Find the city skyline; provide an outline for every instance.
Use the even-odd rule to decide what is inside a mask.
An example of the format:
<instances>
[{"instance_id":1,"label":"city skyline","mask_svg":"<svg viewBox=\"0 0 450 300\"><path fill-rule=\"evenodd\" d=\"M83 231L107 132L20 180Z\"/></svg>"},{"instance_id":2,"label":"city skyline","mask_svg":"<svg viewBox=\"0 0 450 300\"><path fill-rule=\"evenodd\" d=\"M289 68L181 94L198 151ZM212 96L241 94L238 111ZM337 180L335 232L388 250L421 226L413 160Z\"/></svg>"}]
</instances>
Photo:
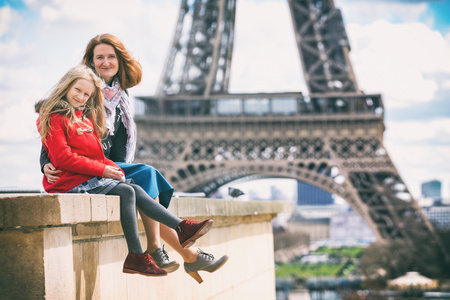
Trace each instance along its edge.
<instances>
[{"instance_id":1,"label":"city skyline","mask_svg":"<svg viewBox=\"0 0 450 300\"><path fill-rule=\"evenodd\" d=\"M0 97L1 101L0 146L0 171L1 187L41 188L42 175L38 163L40 144L35 125L36 116L32 105L46 94L67 69L80 62L86 43L96 34L107 32L117 35L142 63L145 76L141 85L130 90L130 96L153 95L159 80L173 34L180 1L147 1L143 0L119 1L34 1L0 0ZM415 197L420 196L420 183L434 179L442 181L444 198L449 193L450 173L446 164L450 159L450 107L447 102L450 97L450 1L373 1L335 0L336 7L341 9L351 45L350 58L361 90L367 93L380 93L384 100L386 130L384 140L387 150L404 181ZM230 86L230 92L259 92L306 91L288 12L287 1L251 1L239 0L237 6L235 43Z\"/></svg>"}]
</instances>

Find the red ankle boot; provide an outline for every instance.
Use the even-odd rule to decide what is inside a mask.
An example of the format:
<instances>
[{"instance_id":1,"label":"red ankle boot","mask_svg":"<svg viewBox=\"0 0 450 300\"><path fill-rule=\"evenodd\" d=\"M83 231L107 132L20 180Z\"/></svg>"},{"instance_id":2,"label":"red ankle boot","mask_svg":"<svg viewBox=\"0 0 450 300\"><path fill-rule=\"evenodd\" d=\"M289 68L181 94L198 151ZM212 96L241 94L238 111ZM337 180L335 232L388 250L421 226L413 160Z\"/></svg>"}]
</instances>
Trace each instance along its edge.
<instances>
[{"instance_id":1,"label":"red ankle boot","mask_svg":"<svg viewBox=\"0 0 450 300\"><path fill-rule=\"evenodd\" d=\"M213 224L213 220L209 219L199 222L187 219L182 221L176 229L179 239L180 243L183 248L188 248L193 245L196 240L208 232L211 228Z\"/></svg>"},{"instance_id":2,"label":"red ankle boot","mask_svg":"<svg viewBox=\"0 0 450 300\"><path fill-rule=\"evenodd\" d=\"M127 257L124 263L123 270L124 273L135 274L139 274L147 276L166 276L167 272L164 270L159 268L155 263L151 256L147 253L133 253L129 252Z\"/></svg>"}]
</instances>

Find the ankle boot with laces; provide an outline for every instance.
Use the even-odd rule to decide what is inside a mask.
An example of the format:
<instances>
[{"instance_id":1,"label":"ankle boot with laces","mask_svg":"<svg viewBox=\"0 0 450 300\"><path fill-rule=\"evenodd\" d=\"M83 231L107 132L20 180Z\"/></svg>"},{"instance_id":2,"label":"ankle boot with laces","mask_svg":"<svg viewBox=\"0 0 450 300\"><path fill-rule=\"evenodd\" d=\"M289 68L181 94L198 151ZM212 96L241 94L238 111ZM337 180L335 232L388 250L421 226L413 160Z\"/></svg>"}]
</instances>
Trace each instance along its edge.
<instances>
[{"instance_id":1,"label":"ankle boot with laces","mask_svg":"<svg viewBox=\"0 0 450 300\"><path fill-rule=\"evenodd\" d=\"M170 261L169 258L168 253L164 250L164 244L162 248L157 248L154 253L150 254L154 260L154 261L158 267L170 273L175 271L179 268L180 264L176 261Z\"/></svg>"},{"instance_id":2,"label":"ankle boot with laces","mask_svg":"<svg viewBox=\"0 0 450 300\"><path fill-rule=\"evenodd\" d=\"M155 263L151 256L147 253L133 253L129 252L127 257L124 263L123 268L123 272L131 274L139 274L147 276L166 276L167 272L164 270L159 268Z\"/></svg>"},{"instance_id":3,"label":"ankle boot with laces","mask_svg":"<svg viewBox=\"0 0 450 300\"><path fill-rule=\"evenodd\" d=\"M213 224L213 220L209 219L199 222L187 219L188 220L184 220L177 226L176 231L178 235L179 241L183 248L188 248L193 245L196 240L208 232L211 228Z\"/></svg>"},{"instance_id":4,"label":"ankle boot with laces","mask_svg":"<svg viewBox=\"0 0 450 300\"><path fill-rule=\"evenodd\" d=\"M197 271L206 271L211 273L216 271L224 265L228 259L227 255L222 256L220 259L215 259L213 255L206 253L199 249L198 254L197 261L192 263L184 263L184 268L186 272L196 280L199 284L203 282L203 280Z\"/></svg>"}]
</instances>

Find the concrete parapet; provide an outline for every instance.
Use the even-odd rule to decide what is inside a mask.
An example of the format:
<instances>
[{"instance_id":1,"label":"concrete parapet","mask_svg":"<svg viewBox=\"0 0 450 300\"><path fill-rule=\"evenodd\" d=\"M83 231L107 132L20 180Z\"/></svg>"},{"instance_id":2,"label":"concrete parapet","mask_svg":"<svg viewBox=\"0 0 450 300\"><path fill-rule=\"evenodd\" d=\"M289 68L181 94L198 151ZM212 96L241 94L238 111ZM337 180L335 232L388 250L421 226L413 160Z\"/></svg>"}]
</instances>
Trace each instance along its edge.
<instances>
[{"instance_id":1,"label":"concrete parapet","mask_svg":"<svg viewBox=\"0 0 450 300\"><path fill-rule=\"evenodd\" d=\"M207 217L214 219L214 228L193 246L219 257L225 254L230 256L229 261L215 273L199 272L205 281L200 285L184 272L183 267L163 278L154 278L122 273L123 262L128 252L121 227L119 197L113 196L78 194L4 194L0 198L0 299L174 299L275 299L275 286L273 240L271 220L280 212L289 211L290 205L279 202L247 202L201 198L173 198L169 209L180 218L200 219ZM181 256L166 245L170 258L182 262ZM143 226L139 224L142 244L146 244Z\"/></svg>"}]
</instances>

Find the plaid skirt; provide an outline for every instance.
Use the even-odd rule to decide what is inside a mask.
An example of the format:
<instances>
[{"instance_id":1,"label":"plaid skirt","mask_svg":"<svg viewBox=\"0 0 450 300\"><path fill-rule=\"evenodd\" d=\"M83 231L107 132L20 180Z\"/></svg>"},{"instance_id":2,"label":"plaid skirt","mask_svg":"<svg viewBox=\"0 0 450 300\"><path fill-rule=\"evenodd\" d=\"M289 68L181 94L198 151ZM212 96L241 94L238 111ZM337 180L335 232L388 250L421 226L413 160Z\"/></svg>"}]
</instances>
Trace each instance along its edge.
<instances>
[{"instance_id":1,"label":"plaid skirt","mask_svg":"<svg viewBox=\"0 0 450 300\"><path fill-rule=\"evenodd\" d=\"M68 191L67 193L79 193L102 194L106 194L110 192L115 186L121 182L132 183L132 179L126 179L125 181L121 181L109 178L94 177L87 181L84 182Z\"/></svg>"}]
</instances>

